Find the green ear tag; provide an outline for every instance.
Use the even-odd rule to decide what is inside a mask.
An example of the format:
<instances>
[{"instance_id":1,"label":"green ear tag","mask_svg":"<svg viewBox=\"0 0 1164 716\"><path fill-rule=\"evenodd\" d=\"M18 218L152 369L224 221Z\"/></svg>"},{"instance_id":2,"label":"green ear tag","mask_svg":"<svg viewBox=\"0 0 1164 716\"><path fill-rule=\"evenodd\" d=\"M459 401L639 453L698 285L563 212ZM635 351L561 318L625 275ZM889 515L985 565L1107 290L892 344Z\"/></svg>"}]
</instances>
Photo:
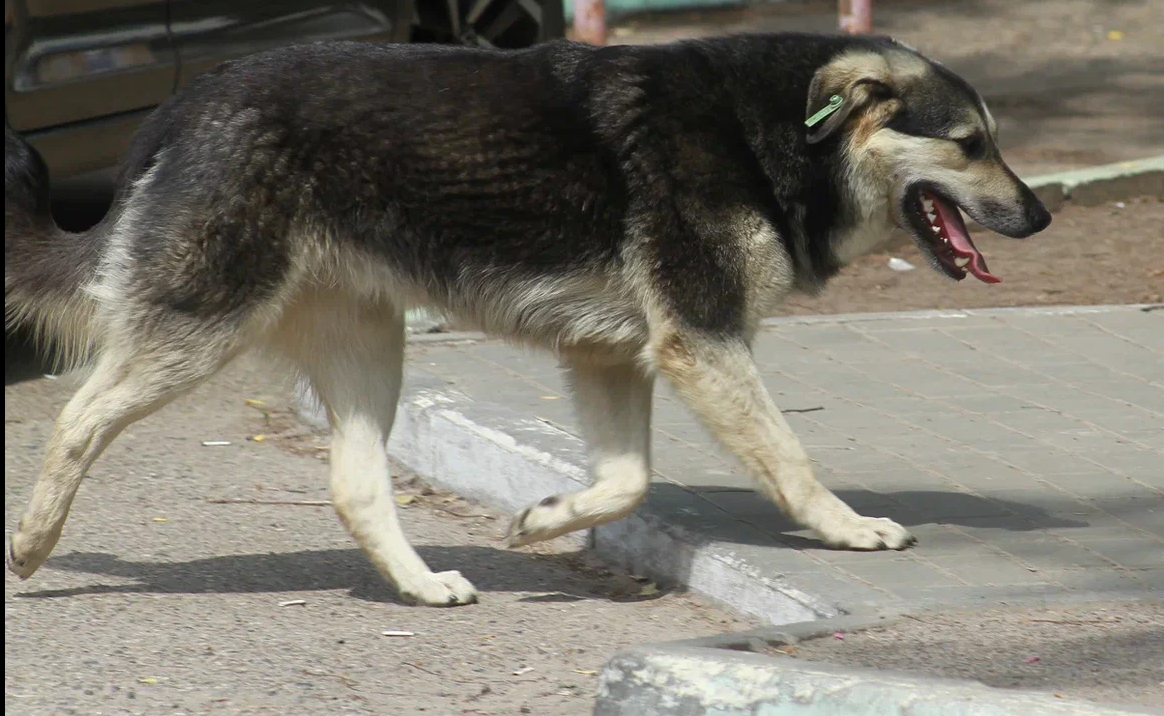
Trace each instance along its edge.
<instances>
[{"instance_id":1,"label":"green ear tag","mask_svg":"<svg viewBox=\"0 0 1164 716\"><path fill-rule=\"evenodd\" d=\"M807 127L812 127L836 111L840 107L844 100L840 95L832 95L827 105L807 119L805 123Z\"/></svg>"}]
</instances>

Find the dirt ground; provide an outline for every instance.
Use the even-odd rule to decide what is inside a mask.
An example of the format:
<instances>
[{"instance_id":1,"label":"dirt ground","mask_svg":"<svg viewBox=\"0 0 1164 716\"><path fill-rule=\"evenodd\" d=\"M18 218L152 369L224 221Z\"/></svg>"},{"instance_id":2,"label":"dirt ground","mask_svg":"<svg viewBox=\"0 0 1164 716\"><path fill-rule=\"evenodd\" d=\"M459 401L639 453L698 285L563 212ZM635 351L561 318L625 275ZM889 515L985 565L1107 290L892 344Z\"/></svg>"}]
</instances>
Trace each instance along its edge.
<instances>
[{"instance_id":1,"label":"dirt ground","mask_svg":"<svg viewBox=\"0 0 1164 716\"><path fill-rule=\"evenodd\" d=\"M1139 602L1093 603L1054 607L1004 607L978 612L942 612L908 617L888 626L805 641L792 647L779 647L772 653L814 661L899 671L932 676L974 679L993 687L1048 691L1064 697L1149 706L1164 704L1164 601L1144 600Z\"/></svg>"},{"instance_id":2,"label":"dirt ground","mask_svg":"<svg viewBox=\"0 0 1164 716\"><path fill-rule=\"evenodd\" d=\"M963 75L985 98L999 124L1000 143L1008 161L1022 177L1157 155L1164 151L1164 47L1159 38L1164 22L1164 3L1151 0L875 0L873 20L875 33L892 35ZM610 41L614 43L653 43L688 37L755 31L837 31L837 0L790 0L692 12L656 12L614 20Z\"/></svg>"},{"instance_id":3,"label":"dirt ground","mask_svg":"<svg viewBox=\"0 0 1164 716\"><path fill-rule=\"evenodd\" d=\"M986 285L970 277L957 283L930 269L919 250L907 239L892 251L868 255L851 264L816 297L791 296L774 315L830 314L886 311L1043 305L1090 305L1136 303L1158 303L1164 300L1164 202L1149 197L1095 207L1067 207L1055 216L1048 230L1024 240L1012 240L980 229L973 235L992 272L1004 279L1001 284ZM913 271L895 271L888 266L890 257L902 258L917 267Z\"/></svg>"}]
</instances>

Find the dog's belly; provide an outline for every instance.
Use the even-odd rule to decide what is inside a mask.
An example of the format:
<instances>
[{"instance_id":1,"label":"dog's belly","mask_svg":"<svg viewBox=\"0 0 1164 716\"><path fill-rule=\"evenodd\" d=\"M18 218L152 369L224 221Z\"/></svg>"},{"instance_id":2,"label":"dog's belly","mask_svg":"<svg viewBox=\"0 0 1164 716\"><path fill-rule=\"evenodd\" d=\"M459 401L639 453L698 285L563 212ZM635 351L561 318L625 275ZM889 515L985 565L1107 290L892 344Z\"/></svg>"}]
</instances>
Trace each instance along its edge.
<instances>
[{"instance_id":1,"label":"dog's belly","mask_svg":"<svg viewBox=\"0 0 1164 716\"><path fill-rule=\"evenodd\" d=\"M579 348L637 352L647 341L647 318L639 300L621 281L593 276L564 274L566 275L500 280L484 278L477 280L471 278L455 288L449 301L440 308L461 325L471 326L488 334L557 350Z\"/></svg>"}]
</instances>

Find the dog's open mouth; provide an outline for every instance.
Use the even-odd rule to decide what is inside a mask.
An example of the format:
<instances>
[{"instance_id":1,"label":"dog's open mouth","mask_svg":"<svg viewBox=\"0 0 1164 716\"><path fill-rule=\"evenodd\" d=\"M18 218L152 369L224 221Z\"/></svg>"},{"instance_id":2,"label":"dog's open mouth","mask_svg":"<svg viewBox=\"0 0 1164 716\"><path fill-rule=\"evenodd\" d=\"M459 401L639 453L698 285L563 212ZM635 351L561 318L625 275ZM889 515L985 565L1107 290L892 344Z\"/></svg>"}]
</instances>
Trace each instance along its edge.
<instances>
[{"instance_id":1,"label":"dog's open mouth","mask_svg":"<svg viewBox=\"0 0 1164 716\"><path fill-rule=\"evenodd\" d=\"M955 203L928 189L918 189L914 209L917 215L917 228L921 235L922 242L937 262L940 269L955 280L962 280L969 273L984 283L1000 283L1001 279L991 274L988 270L984 259L973 243L959 209Z\"/></svg>"}]
</instances>

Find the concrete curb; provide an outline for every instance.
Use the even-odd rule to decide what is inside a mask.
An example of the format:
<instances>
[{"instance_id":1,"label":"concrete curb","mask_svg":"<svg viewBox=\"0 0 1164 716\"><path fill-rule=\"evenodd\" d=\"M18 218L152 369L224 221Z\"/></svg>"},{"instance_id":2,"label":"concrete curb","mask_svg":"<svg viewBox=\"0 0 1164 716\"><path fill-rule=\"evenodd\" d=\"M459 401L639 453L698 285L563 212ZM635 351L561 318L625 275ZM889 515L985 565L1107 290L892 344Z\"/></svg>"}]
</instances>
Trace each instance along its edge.
<instances>
[{"instance_id":1,"label":"concrete curb","mask_svg":"<svg viewBox=\"0 0 1164 716\"><path fill-rule=\"evenodd\" d=\"M1027 183L1052 212L1057 211L1067 202L1084 206L1093 206L1115 200L1141 196L1164 198L1164 155L1033 177Z\"/></svg>"},{"instance_id":2,"label":"concrete curb","mask_svg":"<svg viewBox=\"0 0 1164 716\"><path fill-rule=\"evenodd\" d=\"M1115 304L1111 305L1077 306L1029 306L976 309L953 309L939 310L935 309L894 312L881 312L773 317L763 319L762 325L768 326L820 324L827 323L850 323L889 320L926 320L938 318L961 319L976 317L1027 315L1056 316L1109 313L1114 311L1137 310L1145 311L1160 308L1155 304Z\"/></svg>"},{"instance_id":3,"label":"concrete curb","mask_svg":"<svg viewBox=\"0 0 1164 716\"><path fill-rule=\"evenodd\" d=\"M1056 698L1051 694L1002 690L971 681L920 677L899 672L849 668L749 653L685 646L658 646L621 650L605 667L600 677L594 716L775 716L780 713L801 716L1080 716L1120 716L1159 713Z\"/></svg>"}]
</instances>

